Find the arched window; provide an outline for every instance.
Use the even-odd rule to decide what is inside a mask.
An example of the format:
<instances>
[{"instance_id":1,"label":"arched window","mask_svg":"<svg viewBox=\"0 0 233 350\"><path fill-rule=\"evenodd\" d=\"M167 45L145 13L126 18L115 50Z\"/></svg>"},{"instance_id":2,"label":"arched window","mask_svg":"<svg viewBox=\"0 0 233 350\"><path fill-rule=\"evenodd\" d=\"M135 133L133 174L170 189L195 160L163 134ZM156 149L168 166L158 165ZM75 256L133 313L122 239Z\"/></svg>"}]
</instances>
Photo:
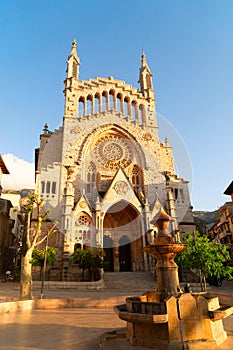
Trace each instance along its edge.
<instances>
[{"instance_id":1,"label":"arched window","mask_svg":"<svg viewBox=\"0 0 233 350\"><path fill-rule=\"evenodd\" d=\"M95 185L96 179L96 168L93 162L91 162L87 169L86 182L86 190L87 194L91 194Z\"/></svg>"},{"instance_id":2,"label":"arched window","mask_svg":"<svg viewBox=\"0 0 233 350\"><path fill-rule=\"evenodd\" d=\"M81 249L81 244L80 243L76 243L74 246L74 251L77 249Z\"/></svg>"},{"instance_id":3,"label":"arched window","mask_svg":"<svg viewBox=\"0 0 233 350\"><path fill-rule=\"evenodd\" d=\"M134 100L131 105L132 115L132 120L134 121L138 119L137 106L136 102Z\"/></svg>"},{"instance_id":4,"label":"arched window","mask_svg":"<svg viewBox=\"0 0 233 350\"><path fill-rule=\"evenodd\" d=\"M123 113L122 106L122 101L121 103L122 99L122 96L119 92L117 95L117 112L119 113Z\"/></svg>"},{"instance_id":5,"label":"arched window","mask_svg":"<svg viewBox=\"0 0 233 350\"><path fill-rule=\"evenodd\" d=\"M52 182L52 194L56 194L56 182Z\"/></svg>"},{"instance_id":6,"label":"arched window","mask_svg":"<svg viewBox=\"0 0 233 350\"><path fill-rule=\"evenodd\" d=\"M134 165L132 171L132 182L133 188L137 191L139 190L140 186L140 180L141 176L139 167L136 165Z\"/></svg>"},{"instance_id":7,"label":"arched window","mask_svg":"<svg viewBox=\"0 0 233 350\"><path fill-rule=\"evenodd\" d=\"M146 120L145 115L145 107L144 105L140 105L139 108L139 120L140 124L146 123L145 122L145 118Z\"/></svg>"},{"instance_id":8,"label":"arched window","mask_svg":"<svg viewBox=\"0 0 233 350\"><path fill-rule=\"evenodd\" d=\"M85 226L89 225L90 221L90 219L88 215L84 213L81 213L78 218L78 224L81 226Z\"/></svg>"},{"instance_id":9,"label":"arched window","mask_svg":"<svg viewBox=\"0 0 233 350\"><path fill-rule=\"evenodd\" d=\"M41 193L44 193L45 191L45 181L41 181Z\"/></svg>"},{"instance_id":10,"label":"arched window","mask_svg":"<svg viewBox=\"0 0 233 350\"><path fill-rule=\"evenodd\" d=\"M88 115L92 114L92 97L93 96L89 95L87 97L87 103L86 107L87 111L86 110L86 115Z\"/></svg>"},{"instance_id":11,"label":"arched window","mask_svg":"<svg viewBox=\"0 0 233 350\"><path fill-rule=\"evenodd\" d=\"M77 77L77 63L75 62L73 62L72 71L72 75L73 77Z\"/></svg>"},{"instance_id":12,"label":"arched window","mask_svg":"<svg viewBox=\"0 0 233 350\"><path fill-rule=\"evenodd\" d=\"M80 97L78 103L78 115L79 117L84 116L85 116L85 109L84 98L82 97Z\"/></svg>"},{"instance_id":13,"label":"arched window","mask_svg":"<svg viewBox=\"0 0 233 350\"><path fill-rule=\"evenodd\" d=\"M151 90L152 86L151 81L151 77L149 73L146 75L146 80L147 88L150 88Z\"/></svg>"},{"instance_id":14,"label":"arched window","mask_svg":"<svg viewBox=\"0 0 233 350\"><path fill-rule=\"evenodd\" d=\"M131 114L129 99L130 98L126 97L124 99L124 115L126 116L130 116Z\"/></svg>"},{"instance_id":15,"label":"arched window","mask_svg":"<svg viewBox=\"0 0 233 350\"><path fill-rule=\"evenodd\" d=\"M50 181L47 181L46 186L46 192L47 194L50 193L50 183L51 185Z\"/></svg>"},{"instance_id":16,"label":"arched window","mask_svg":"<svg viewBox=\"0 0 233 350\"><path fill-rule=\"evenodd\" d=\"M95 105L94 112L94 113L98 113L101 112L101 106L100 99L100 95L101 94L97 93L95 95L95 100L94 107Z\"/></svg>"},{"instance_id":17,"label":"arched window","mask_svg":"<svg viewBox=\"0 0 233 350\"><path fill-rule=\"evenodd\" d=\"M107 93L105 90L102 94L102 111L107 111L108 109L108 102Z\"/></svg>"},{"instance_id":18,"label":"arched window","mask_svg":"<svg viewBox=\"0 0 233 350\"><path fill-rule=\"evenodd\" d=\"M109 109L112 110L115 108L114 102L114 98L115 94L114 90L110 90L109 95Z\"/></svg>"}]
</instances>

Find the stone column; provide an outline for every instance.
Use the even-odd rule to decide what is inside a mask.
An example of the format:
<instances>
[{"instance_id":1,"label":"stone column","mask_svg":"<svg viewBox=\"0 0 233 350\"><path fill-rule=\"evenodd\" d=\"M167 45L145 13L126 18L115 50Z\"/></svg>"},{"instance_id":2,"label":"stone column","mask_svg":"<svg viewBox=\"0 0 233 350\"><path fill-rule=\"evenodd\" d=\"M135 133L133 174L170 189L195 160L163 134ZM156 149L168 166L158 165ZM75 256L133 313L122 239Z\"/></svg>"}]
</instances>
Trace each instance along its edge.
<instances>
[{"instance_id":1,"label":"stone column","mask_svg":"<svg viewBox=\"0 0 233 350\"><path fill-rule=\"evenodd\" d=\"M121 96L120 102L120 106L121 112L124 116L124 103L123 96Z\"/></svg>"},{"instance_id":2,"label":"stone column","mask_svg":"<svg viewBox=\"0 0 233 350\"><path fill-rule=\"evenodd\" d=\"M95 111L95 99L92 95L92 101L91 99L92 107L92 115L94 115Z\"/></svg>"},{"instance_id":3,"label":"stone column","mask_svg":"<svg viewBox=\"0 0 233 350\"><path fill-rule=\"evenodd\" d=\"M114 268L114 272L118 272L120 271L119 256L119 248L118 246L114 246L113 249L113 258Z\"/></svg>"},{"instance_id":4,"label":"stone column","mask_svg":"<svg viewBox=\"0 0 233 350\"><path fill-rule=\"evenodd\" d=\"M84 118L87 114L87 112L86 108L87 110L86 105L87 107L86 99L84 99L83 104L83 108L84 108L83 112L83 116Z\"/></svg>"},{"instance_id":5,"label":"stone column","mask_svg":"<svg viewBox=\"0 0 233 350\"><path fill-rule=\"evenodd\" d=\"M117 100L116 93L114 93L113 96L113 107L117 112Z\"/></svg>"},{"instance_id":6,"label":"stone column","mask_svg":"<svg viewBox=\"0 0 233 350\"><path fill-rule=\"evenodd\" d=\"M139 113L138 104L135 104L134 109L135 107L135 118L138 123L139 121Z\"/></svg>"},{"instance_id":7,"label":"stone column","mask_svg":"<svg viewBox=\"0 0 233 350\"><path fill-rule=\"evenodd\" d=\"M127 102L128 115L131 119L132 116L131 103L129 99Z\"/></svg>"}]
</instances>

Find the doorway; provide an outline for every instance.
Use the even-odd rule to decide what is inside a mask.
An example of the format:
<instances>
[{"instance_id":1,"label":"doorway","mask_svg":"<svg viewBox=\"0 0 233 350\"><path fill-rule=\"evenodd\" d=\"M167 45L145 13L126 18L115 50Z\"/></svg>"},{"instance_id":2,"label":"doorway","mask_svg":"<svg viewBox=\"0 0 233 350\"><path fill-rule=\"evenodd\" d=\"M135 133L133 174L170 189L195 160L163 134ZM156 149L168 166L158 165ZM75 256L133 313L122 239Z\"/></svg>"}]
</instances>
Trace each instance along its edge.
<instances>
[{"instance_id":1,"label":"doorway","mask_svg":"<svg viewBox=\"0 0 233 350\"><path fill-rule=\"evenodd\" d=\"M103 246L105 254L104 261L104 271L109 272L113 272L114 270L114 266L113 249L113 240L108 236L104 236L103 241Z\"/></svg>"},{"instance_id":2,"label":"doorway","mask_svg":"<svg viewBox=\"0 0 233 350\"><path fill-rule=\"evenodd\" d=\"M119 259L120 271L131 271L131 251L129 239L127 236L122 236L119 241Z\"/></svg>"},{"instance_id":3,"label":"doorway","mask_svg":"<svg viewBox=\"0 0 233 350\"><path fill-rule=\"evenodd\" d=\"M105 268L111 268L111 271L140 271L144 270L144 258L142 236L142 230L141 215L133 205L123 200L114 204L109 208L105 215L103 225L104 235L110 236L112 246L109 246L109 240L104 244L106 255L106 260L108 263Z\"/></svg>"}]
</instances>

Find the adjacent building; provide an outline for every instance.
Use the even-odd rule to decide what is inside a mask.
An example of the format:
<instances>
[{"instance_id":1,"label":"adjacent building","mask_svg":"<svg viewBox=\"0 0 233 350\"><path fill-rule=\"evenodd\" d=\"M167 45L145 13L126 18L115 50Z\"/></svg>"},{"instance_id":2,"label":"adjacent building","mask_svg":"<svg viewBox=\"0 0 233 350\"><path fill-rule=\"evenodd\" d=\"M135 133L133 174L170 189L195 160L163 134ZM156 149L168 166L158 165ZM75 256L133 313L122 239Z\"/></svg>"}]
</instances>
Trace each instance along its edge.
<instances>
[{"instance_id":1,"label":"adjacent building","mask_svg":"<svg viewBox=\"0 0 233 350\"><path fill-rule=\"evenodd\" d=\"M211 239L221 243L224 244L228 245L232 260L233 262L233 180L224 192L224 194L231 196L231 201L226 202L217 210L216 221L208 231L208 235Z\"/></svg>"},{"instance_id":2,"label":"adjacent building","mask_svg":"<svg viewBox=\"0 0 233 350\"><path fill-rule=\"evenodd\" d=\"M231 244L233 241L233 182L231 182L231 183L228 187L224 192L224 194L232 196L231 197L231 201L227 202L226 202L217 210L216 217L216 221L211 227L208 231L208 235L213 239L224 244Z\"/></svg>"},{"instance_id":3,"label":"adjacent building","mask_svg":"<svg viewBox=\"0 0 233 350\"><path fill-rule=\"evenodd\" d=\"M20 203L21 195L24 190L20 191L14 191L8 190L2 192L1 198L11 203L10 211L9 212L9 216L11 224L11 239L8 246L7 250L8 258L8 270L14 270L20 267L20 260L21 258L20 253L22 245L23 232L25 223L24 216L21 211L20 207Z\"/></svg>"},{"instance_id":4,"label":"adjacent building","mask_svg":"<svg viewBox=\"0 0 233 350\"><path fill-rule=\"evenodd\" d=\"M14 223L13 222L10 217L10 210L12 207L12 205L10 201L6 199L1 198L2 188L1 183L2 175L5 174L9 174L9 172L3 159L1 155L0 156L0 273L1 273L5 272L8 268L10 263L11 258L9 248L12 242L12 233L11 231Z\"/></svg>"},{"instance_id":5,"label":"adjacent building","mask_svg":"<svg viewBox=\"0 0 233 350\"><path fill-rule=\"evenodd\" d=\"M2 189L1 183L2 177L2 175L5 174L9 174L9 172L7 168L1 155L0 153L0 195L1 197Z\"/></svg>"}]
</instances>

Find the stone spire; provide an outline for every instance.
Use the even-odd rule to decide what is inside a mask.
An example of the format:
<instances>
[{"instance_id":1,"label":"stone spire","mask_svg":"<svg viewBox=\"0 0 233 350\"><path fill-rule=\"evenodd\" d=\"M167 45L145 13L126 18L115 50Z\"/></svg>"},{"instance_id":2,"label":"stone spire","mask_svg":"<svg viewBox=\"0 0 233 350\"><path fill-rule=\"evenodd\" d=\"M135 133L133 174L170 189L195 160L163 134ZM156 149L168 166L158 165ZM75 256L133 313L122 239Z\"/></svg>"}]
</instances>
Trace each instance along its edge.
<instances>
[{"instance_id":1,"label":"stone spire","mask_svg":"<svg viewBox=\"0 0 233 350\"><path fill-rule=\"evenodd\" d=\"M151 72L146 60L146 56L144 52L142 52L141 61L141 65L139 75L140 90L144 95L145 97L149 98L153 98L154 96L153 86L152 79L153 75Z\"/></svg>"},{"instance_id":2,"label":"stone spire","mask_svg":"<svg viewBox=\"0 0 233 350\"><path fill-rule=\"evenodd\" d=\"M71 78L72 77L78 79L79 77L79 72L80 60L77 54L77 43L75 37L72 44L72 46L71 53L68 58L67 61L67 78Z\"/></svg>"},{"instance_id":3,"label":"stone spire","mask_svg":"<svg viewBox=\"0 0 233 350\"><path fill-rule=\"evenodd\" d=\"M71 56L76 56L77 58L77 44L76 39L75 37L72 43Z\"/></svg>"}]
</instances>

